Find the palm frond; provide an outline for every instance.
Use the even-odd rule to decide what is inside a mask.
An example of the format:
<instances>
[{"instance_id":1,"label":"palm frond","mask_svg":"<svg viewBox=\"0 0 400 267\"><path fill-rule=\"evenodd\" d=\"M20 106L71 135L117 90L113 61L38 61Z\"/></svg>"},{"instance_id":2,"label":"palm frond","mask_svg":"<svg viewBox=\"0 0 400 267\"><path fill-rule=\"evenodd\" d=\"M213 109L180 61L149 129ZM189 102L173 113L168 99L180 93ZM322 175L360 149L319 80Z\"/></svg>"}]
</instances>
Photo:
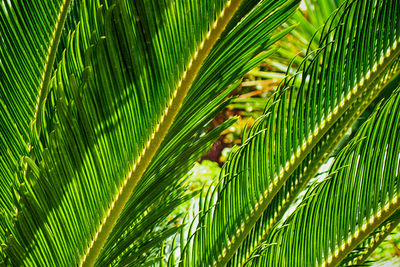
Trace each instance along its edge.
<instances>
[{"instance_id":1,"label":"palm frond","mask_svg":"<svg viewBox=\"0 0 400 267\"><path fill-rule=\"evenodd\" d=\"M154 230L163 218L180 202L179 188L182 177L199 156L231 121L226 122L214 131L204 135L204 128L227 103L224 98L236 87L241 76L266 57L270 53L260 53L282 35L270 35L290 14L295 7L295 0L284 9L280 7L284 1L226 0L214 1L126 1L104 1L82 2L68 27L77 27L66 37L65 50L61 55L50 84L48 97L39 103L44 108L40 123L39 156L22 158L29 167L26 172L17 174L20 181L15 186L16 206L18 213L13 221L3 223L1 227L13 233L4 243L5 262L15 265L61 266L104 264L126 264L139 259L150 244L160 241L178 229L168 228L164 231ZM148 200L152 197L155 203L165 200L164 209L157 210ZM141 234L135 229L144 229ZM143 233L150 233L148 239Z\"/></svg>"},{"instance_id":2,"label":"palm frond","mask_svg":"<svg viewBox=\"0 0 400 267\"><path fill-rule=\"evenodd\" d=\"M238 149L223 169L221 185L204 206L206 211L188 245L195 250L186 249L191 255L184 255L183 260L190 259L189 264L216 264L223 267L243 243L247 248L237 257L242 264L249 258L255 247L271 230L300 192L323 164L352 124L386 86L390 80L399 73L399 5L397 1L348 1L328 21L322 30L319 50L308 53L312 60L305 61L301 67L303 72L300 88L295 87L297 76L286 79L276 95L267 106L264 114L248 133L243 146ZM250 236L250 241L245 241L246 236Z\"/></svg>"},{"instance_id":3,"label":"palm frond","mask_svg":"<svg viewBox=\"0 0 400 267\"><path fill-rule=\"evenodd\" d=\"M40 127L44 101L46 97L61 31L67 15L69 6L71 1L52 0L35 4L18 1L1 1L0 7L0 126L0 196L1 217L4 224L11 224L16 212L14 203L19 201L14 191L21 181L14 173L23 172L26 168L21 159L31 153L36 157L37 143L37 127ZM0 227L0 243L4 242L11 233Z\"/></svg>"},{"instance_id":4,"label":"palm frond","mask_svg":"<svg viewBox=\"0 0 400 267\"><path fill-rule=\"evenodd\" d=\"M351 252L347 255L345 259L342 261L340 265L345 266L359 266L365 264L370 255L374 252L377 247L393 232L400 222L399 214L400 215L399 209L394 214L383 223L376 228L373 233L369 235L366 239Z\"/></svg>"},{"instance_id":5,"label":"palm frond","mask_svg":"<svg viewBox=\"0 0 400 267\"><path fill-rule=\"evenodd\" d=\"M374 113L370 119L361 127L356 138L351 141L341 152L335 161L330 171L329 177L308 191L300 205L287 220L282 228L274 230L267 242L277 244L269 247L260 261L261 266L302 266L307 265L336 266L354 249L392 215L399 207L398 181L399 177L398 168L399 164L400 146L398 141L400 120L399 111L400 89L397 89L384 105ZM274 260L270 260L279 258L279 264Z\"/></svg>"}]
</instances>

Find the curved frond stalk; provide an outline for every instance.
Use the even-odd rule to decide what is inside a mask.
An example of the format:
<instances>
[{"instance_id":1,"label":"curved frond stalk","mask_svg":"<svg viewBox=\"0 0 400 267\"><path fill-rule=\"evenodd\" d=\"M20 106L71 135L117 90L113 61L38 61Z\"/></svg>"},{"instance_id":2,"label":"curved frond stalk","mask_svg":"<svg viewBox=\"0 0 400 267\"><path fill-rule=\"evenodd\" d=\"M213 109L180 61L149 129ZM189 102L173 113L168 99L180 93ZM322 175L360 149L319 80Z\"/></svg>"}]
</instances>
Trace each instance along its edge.
<instances>
[{"instance_id":1,"label":"curved frond stalk","mask_svg":"<svg viewBox=\"0 0 400 267\"><path fill-rule=\"evenodd\" d=\"M173 96L170 101L154 131L140 155L138 159L125 179L100 226L81 262L80 266L93 266L99 254L121 213L125 205L128 201L135 187L140 180L158 149L167 133L180 109L191 86L205 60L242 1L240 0L229 0L203 41L200 44L198 49L189 63L187 68L178 84L177 89L173 92Z\"/></svg>"},{"instance_id":2,"label":"curved frond stalk","mask_svg":"<svg viewBox=\"0 0 400 267\"><path fill-rule=\"evenodd\" d=\"M68 266L80 264L92 241L132 168L139 157L144 163L142 152L154 135L154 130L165 115L164 110L170 106L177 85L189 66L201 66L185 97L183 104L168 130L161 143L155 154L119 216L95 263L100 265L119 262L126 264L152 256L155 250L146 250L146 241L151 241L152 236L164 237L172 231L158 232L160 221L155 219L153 201L166 200L169 210L179 197L172 189L178 187L183 176L211 140L215 140L220 132L232 122L224 123L217 131L204 134L204 130L215 115L227 104L224 100L247 71L263 60L268 53L260 53L274 42L281 34L272 36L272 32L287 18L289 12L278 14L272 18L265 16L284 2L250 0L242 5L231 19L218 40L203 62L194 64L193 56L226 5L227 0L213 1L164 1L160 7L160 1L125 1L121 0L99 6L99 1L81 2L79 23L68 38L68 43L52 79L45 111L46 127L42 127L43 159L24 158L24 162L29 164L30 170L23 179L24 186L18 189L20 204L12 226L13 235L5 241L4 250L12 265ZM156 210L160 219L169 211Z\"/></svg>"},{"instance_id":3,"label":"curved frond stalk","mask_svg":"<svg viewBox=\"0 0 400 267\"><path fill-rule=\"evenodd\" d=\"M53 0L49 1L42 1L35 3L19 1L2 1L0 5L0 123L0 193L2 197L0 201L0 208L5 214L1 216L0 243L4 244L9 236L13 234L12 224L17 212L16 208L19 197L17 192L23 179L20 170L26 169L23 158L31 154L32 149L37 142L36 137L31 128L37 116L38 99L43 87L48 87L42 82L50 80L54 58L58 46L59 36L62 30L65 18L68 14L70 0ZM2 255L3 249L0 249L0 259Z\"/></svg>"},{"instance_id":4,"label":"curved frond stalk","mask_svg":"<svg viewBox=\"0 0 400 267\"><path fill-rule=\"evenodd\" d=\"M259 211L253 214L257 221L248 221L245 225L253 225L261 218L263 213L265 212L262 232L257 235L256 244L251 247L242 263L247 262L249 258L257 247L257 243L261 244L283 216L285 212L296 199L298 195L302 192L309 181L317 174L319 169L325 162L351 126L386 86L394 76L398 74L400 67L397 61L400 54L400 46L397 41L393 46L395 49L388 51L381 63L381 67L375 68L375 72L371 75L366 76L366 83L362 77L362 82L358 84L353 92L359 87L359 92L352 97L350 93L346 99L328 117L327 123L321 122L325 127L318 128L313 132L294 157L297 161L289 162L286 166L290 166L284 176L282 168L282 177L278 176L274 179L281 180L273 187L277 188L265 193L273 196L268 200L262 200L254 205L260 207ZM295 186L291 186L283 198L277 201L277 206L273 206L274 210L268 210L268 207L275 198L278 191L293 174L303 161L307 162L294 182ZM253 228L248 227L239 238L234 240L241 243ZM310 160L306 160L309 153L319 144L318 148Z\"/></svg>"},{"instance_id":5,"label":"curved frond stalk","mask_svg":"<svg viewBox=\"0 0 400 267\"><path fill-rule=\"evenodd\" d=\"M43 95L42 99L44 99L52 72L52 68L60 37L68 13L71 0L50 0L52 1L41 2L34 6L27 3L21 3L13 1L4 1L0 7L0 27L1 31L0 36L1 43L0 58L0 67L2 78L0 85L0 92L1 100L7 108L11 108L13 103L17 108L12 115L13 120L26 143L29 143L29 131L30 123L35 120L40 99L39 95ZM44 94L40 93L44 87Z\"/></svg>"},{"instance_id":6,"label":"curved frond stalk","mask_svg":"<svg viewBox=\"0 0 400 267\"><path fill-rule=\"evenodd\" d=\"M347 110L343 112L339 122L334 123L330 128L327 135L316 145L317 149L313 148L316 151L309 160L303 158L304 163L300 166L292 176L296 177L294 182L298 186L291 186L290 188L282 198L272 200L279 204L271 206L274 210L267 208L263 216L262 229L260 233L256 235L257 239L246 253L246 257L243 258L242 264L248 261L252 254L257 248L258 244L262 244L268 236L270 232L282 218L287 209L292 205L299 195L305 188L309 181L317 174L320 167L327 161L331 154L345 135L348 130L358 118L379 94L391 81L395 77L399 74L400 69L400 65L397 61L400 54L400 46L396 43L392 46L396 48L386 55L379 72L374 73L374 77L367 80L365 84L359 87L365 87L360 91L365 92L356 99L355 103L350 105Z\"/></svg>"},{"instance_id":7,"label":"curved frond stalk","mask_svg":"<svg viewBox=\"0 0 400 267\"><path fill-rule=\"evenodd\" d=\"M218 198L207 206L214 207L204 216L204 220L199 226L193 242L202 247L200 251L205 250L204 254L198 257L200 262L208 262L211 257L216 265L224 266L237 250L254 227L261 225L258 221L265 212L263 234L271 228L297 194L306 184L333 150L351 125L378 95L392 77L399 73L399 57L398 14L394 10L398 10L397 1L369 2L353 1L342 6L343 15L338 20L334 17L325 25L320 44L321 48L310 63L305 62L301 86L298 90L294 87L296 78L286 80L285 84L266 111L266 115L253 126L245 145L240 148L226 165L222 174L223 184L218 190ZM390 41L376 42L365 42L365 37L381 40L379 29L387 29ZM390 13L384 20L380 19L381 14ZM372 52L360 55L364 50ZM371 20L372 24L365 22Z\"/></svg>"},{"instance_id":8,"label":"curved frond stalk","mask_svg":"<svg viewBox=\"0 0 400 267\"><path fill-rule=\"evenodd\" d=\"M387 203L384 208L380 210L369 219L367 223L363 224L353 235L348 237L347 242L339 248L328 258L323 262L321 266L336 266L340 264L344 260L348 254L352 251L364 240L371 234L386 220L396 211L400 208L400 197L396 196Z\"/></svg>"},{"instance_id":9,"label":"curved frond stalk","mask_svg":"<svg viewBox=\"0 0 400 267\"><path fill-rule=\"evenodd\" d=\"M193 256L189 255L182 255L183 265L186 266L190 266L199 264L202 265L223 265L225 261L229 260L227 251L231 248L229 241L226 247L226 246L221 247L220 254L215 255L211 255L210 251L213 250L212 245L210 246L205 245L205 247L199 250L205 253L202 254L196 252ZM291 2L286 2L284 6L279 7L279 5L284 3L277 3L273 6L268 6L266 3L266 9L263 13L271 14L268 18L269 21L275 21L277 18L282 19L282 17L286 17L294 11L297 6L298 1L293 1ZM187 248L185 253L191 253ZM199 225L198 229L202 229L203 227ZM212 237L211 242L214 242L214 237ZM194 235L197 236L198 232ZM200 245L204 247L204 244ZM220 221L223 223L223 220ZM229 216L226 217L229 218ZM203 237L198 238L204 238ZM222 244L223 243L217 243Z\"/></svg>"},{"instance_id":10,"label":"curved frond stalk","mask_svg":"<svg viewBox=\"0 0 400 267\"><path fill-rule=\"evenodd\" d=\"M317 265L328 266L336 266L364 240L389 218L400 206L398 189L397 185L399 177L395 167L399 164L400 144L397 139L400 119L398 111L400 98L399 89L397 89L390 99L361 127L356 138L352 140L350 144L343 149L335 161L329 175L326 179L310 189L299 206L285 222L283 227L274 230L267 242L281 244L276 246L271 246L265 250L265 254L259 262L263 266L279 266L279 264L287 264L291 266ZM280 259L279 263L271 261L276 258Z\"/></svg>"},{"instance_id":11,"label":"curved frond stalk","mask_svg":"<svg viewBox=\"0 0 400 267\"><path fill-rule=\"evenodd\" d=\"M397 40L389 48L386 52L365 75L360 81L349 93L341 103L332 112L328 114L327 119L329 125L322 139L314 147L310 157L301 159L302 163L292 176L293 182L289 183L296 186L289 186L289 188L282 197L277 197L274 201L279 204L274 205L266 210L261 223L261 227L251 247L246 251L245 256L242 260L242 264L247 262L259 244L263 243L273 227L277 224L284 214L287 209L293 204L300 192L302 192L309 181L312 178L317 174L320 167L328 158L351 126L372 102L400 71L400 66L398 60L400 53L399 40ZM310 136L309 140L318 135L321 128L317 128ZM325 121L322 121L321 125L325 125Z\"/></svg>"},{"instance_id":12,"label":"curved frond stalk","mask_svg":"<svg viewBox=\"0 0 400 267\"><path fill-rule=\"evenodd\" d=\"M35 124L36 133L38 137L40 136L42 119L43 114L43 110L48 92L51 77L53 70L53 66L55 61L59 43L72 0L64 0L61 6L60 12L58 16L52 36L46 59L38 97L35 114L33 119L33 123Z\"/></svg>"},{"instance_id":13,"label":"curved frond stalk","mask_svg":"<svg viewBox=\"0 0 400 267\"><path fill-rule=\"evenodd\" d=\"M359 266L363 264L375 250L386 238L388 236L393 232L400 222L400 218L393 219L389 218L388 221L378 227L374 233L370 235L367 239L354 250L353 251L354 255L348 255L352 257L346 263L345 260L341 262L341 265L348 266ZM395 214L392 216L399 217ZM396 213L399 213L398 210Z\"/></svg>"}]
</instances>

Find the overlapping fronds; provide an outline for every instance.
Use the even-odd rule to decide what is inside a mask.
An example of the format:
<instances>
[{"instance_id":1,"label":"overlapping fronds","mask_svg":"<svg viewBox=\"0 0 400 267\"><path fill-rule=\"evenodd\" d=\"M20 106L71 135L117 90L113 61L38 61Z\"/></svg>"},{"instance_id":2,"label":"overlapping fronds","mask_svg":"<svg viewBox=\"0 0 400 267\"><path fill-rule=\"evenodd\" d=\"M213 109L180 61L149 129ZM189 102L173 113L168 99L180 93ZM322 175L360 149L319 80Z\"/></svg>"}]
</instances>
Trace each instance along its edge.
<instances>
[{"instance_id":1,"label":"overlapping fronds","mask_svg":"<svg viewBox=\"0 0 400 267\"><path fill-rule=\"evenodd\" d=\"M332 15L322 30L319 49L309 52L310 60L304 61L300 69L302 73L300 87L296 87L298 76L286 79L276 95L267 106L265 113L251 129L244 140L244 145L239 147L224 167L219 188L206 199L210 202L203 205L203 216L198 221L198 227L189 241L183 257L184 264L206 265L213 264L224 266L234 256L234 266L244 264L251 256L256 246L265 238L300 192L323 164L352 124L386 86L391 79L399 74L400 37L399 33L400 25L399 21L400 7L398 1L347 1L336 13ZM288 246L297 246L286 239ZM241 245L239 253L235 255Z\"/></svg>"},{"instance_id":2,"label":"overlapping fronds","mask_svg":"<svg viewBox=\"0 0 400 267\"><path fill-rule=\"evenodd\" d=\"M4 262L15 265L58 266L121 264L130 264L150 251L149 245L159 242L178 229L167 225L162 231L156 230L173 208L184 200L181 179L193 163L232 121L228 121L209 133L204 135L204 129L216 113L226 105L225 98L237 85L236 81L270 53L261 52L284 34L270 35L293 11L298 1L291 1L282 8L284 1L247 0L189 1L111 1L83 1L72 5L73 17L68 20L68 27L76 28L65 37L65 30L62 36L64 52L58 52L57 70L50 67L33 72L39 75L54 71L53 76L45 79L50 85L39 99L37 118L32 117L32 111L24 122L10 116L4 127L8 129L24 128L24 136L35 136L35 143L40 149L38 153L29 156L29 148L10 159L6 154L2 160L9 160L10 167L22 160L26 171L17 173L15 169L7 169L3 172L12 177L18 177L13 186L7 183L1 186L16 194L3 197L9 202L14 197L18 199L11 208L16 211L13 219L1 222L1 232L9 231L2 247ZM19 61L10 60L10 66L4 64L8 52L2 50L1 65L6 71L7 79L11 79L13 64L24 66L37 58L29 56ZM15 38L16 42L35 37L40 32L23 29ZM6 132L3 139L11 147L25 146L30 141L22 138L13 143ZM1 101L12 100L9 90L15 89L12 83L5 89L2 79ZM65 9L52 9L57 17L64 16ZM15 31L19 25L7 24L11 32ZM1 19L9 19L11 12L9 8L10 13L3 13ZM25 96L30 90L20 87L21 94ZM34 16L40 21L45 14L40 12ZM29 68L22 75L33 75ZM33 17L25 23L35 24ZM51 51L56 57L56 48ZM37 24L41 28L48 26Z\"/></svg>"},{"instance_id":3,"label":"overlapping fronds","mask_svg":"<svg viewBox=\"0 0 400 267\"><path fill-rule=\"evenodd\" d=\"M296 10L296 11L287 22L281 26L284 29L293 25L297 25L294 30L284 37L273 46L280 48L278 52L270 57L265 63L273 68L273 70L267 72L263 71L257 72L252 71L251 74L257 77L268 78L276 78L280 77L284 78L287 73L292 75L296 73L297 68L307 56L307 51L318 49L320 45L320 37L323 37L319 33L326 21L335 10L339 8L344 1L342 0L316 1L312 0L302 0L302 7Z\"/></svg>"},{"instance_id":4,"label":"overlapping fronds","mask_svg":"<svg viewBox=\"0 0 400 267\"><path fill-rule=\"evenodd\" d=\"M398 88L381 108L374 112L370 119L361 127L356 137L341 152L334 162L327 179L315 186L307 192L301 204L286 221L283 227L274 231L268 240L268 244L276 244L266 248L265 255L259 260L260 266L313 266L317 265L326 266L335 266L343 260L352 250L372 233L394 213L399 207L399 166L400 144L399 140L400 120L399 111L400 91Z\"/></svg>"},{"instance_id":5,"label":"overlapping fronds","mask_svg":"<svg viewBox=\"0 0 400 267\"><path fill-rule=\"evenodd\" d=\"M33 129L37 120L41 115L40 107L46 95L58 42L70 1L53 0L35 4L21 1L0 1L0 8L0 147L0 216L7 224L11 224L15 209L14 203L18 201L15 196L13 187L18 185L20 181L14 173L23 172L24 168L21 158L28 155L36 144L36 133ZM4 242L8 234L4 228L0 228L0 243Z\"/></svg>"}]
</instances>

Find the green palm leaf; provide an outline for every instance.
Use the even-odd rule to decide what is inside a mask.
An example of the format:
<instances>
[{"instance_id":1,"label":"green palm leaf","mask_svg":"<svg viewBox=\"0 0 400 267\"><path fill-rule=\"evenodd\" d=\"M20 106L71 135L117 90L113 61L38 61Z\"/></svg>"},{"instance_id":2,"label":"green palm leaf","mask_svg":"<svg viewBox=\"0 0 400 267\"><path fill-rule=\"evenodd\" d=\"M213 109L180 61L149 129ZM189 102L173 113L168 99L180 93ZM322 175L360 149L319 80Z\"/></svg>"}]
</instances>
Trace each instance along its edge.
<instances>
[{"instance_id":1,"label":"green palm leaf","mask_svg":"<svg viewBox=\"0 0 400 267\"><path fill-rule=\"evenodd\" d=\"M336 159L330 171L329 177L308 191L300 205L287 220L282 228L279 228L272 233L268 241L277 245L271 246L265 251L266 255L260 260L261 266L271 265L280 266L299 266L310 265L335 266L339 263L363 240L384 222L399 208L398 186L398 172L400 149L400 145L398 141L400 116L398 111L400 98L399 89L397 89L384 105L374 113L370 119L361 127L356 137L344 148ZM277 258L281 259L278 265L276 260L270 261Z\"/></svg>"},{"instance_id":2,"label":"green palm leaf","mask_svg":"<svg viewBox=\"0 0 400 267\"><path fill-rule=\"evenodd\" d=\"M8 181L1 185L2 190L16 193L5 196L5 213L16 210L14 217L1 221L2 241L2 259L5 263L15 265L58 266L120 264L147 262L141 255L180 228L164 225L161 231L156 230L173 208L190 196L183 196L182 178L194 162L232 121L228 121L213 131L204 135L204 128L227 103L224 98L236 87L241 76L265 58L271 52L260 53L285 33L272 36L271 32L287 19L295 7L296 1L291 2L284 8L280 8L284 1L177 1L122 1L83 1L73 5L67 25L71 32L61 31L62 26L55 28L63 42L57 55L57 44L51 52L58 60L54 74L45 79L50 86L40 93L38 117L22 122L12 117L4 123L9 132L16 128L26 129L26 136L40 134L33 139L39 150L32 155L27 151L17 154L10 160L7 154L1 157L8 169L1 169L2 174L19 178L10 185ZM9 52L2 50L1 67L6 70L6 78L11 78L12 68L5 64ZM13 83L4 89L2 80L1 101L11 101L9 90L14 89ZM11 143L6 132L1 138L15 149L27 143L22 139ZM23 40L24 36L35 38L36 31L23 29L15 40ZM5 21L18 8L8 7L0 18ZM14 167L19 160L27 166L24 172L17 172ZM39 21L46 14L37 12L27 23L34 23L34 17ZM35 59L29 56L21 61L11 63L23 65ZM52 74L53 68L50 64L43 72ZM19 26L5 23L12 32ZM25 96L30 90L21 87L21 94ZM67 5L59 15L65 17ZM26 127L33 119L35 127ZM31 68L23 72L29 77ZM37 24L40 29L48 26Z\"/></svg>"},{"instance_id":3,"label":"green palm leaf","mask_svg":"<svg viewBox=\"0 0 400 267\"><path fill-rule=\"evenodd\" d=\"M14 174L18 171L23 171L27 168L21 164L21 158L38 149L36 128L41 126L40 122L43 111L43 104L47 94L58 44L68 10L71 1L59 1L55 0L36 4L11 1L2 1L0 8L0 111L0 192L1 218L8 224L12 223L12 216L15 212L16 197L12 188L21 182ZM4 228L0 228L0 243L4 242L8 234Z\"/></svg>"},{"instance_id":4,"label":"green palm leaf","mask_svg":"<svg viewBox=\"0 0 400 267\"><path fill-rule=\"evenodd\" d=\"M223 169L220 186L206 200L202 208L204 214L198 222L198 226L188 244L183 257L184 265L190 266L193 261L197 265L225 265L242 245L247 246L239 251L240 255L235 255L235 265L243 264L251 257L251 253L260 241L266 237L309 181L316 173L353 123L387 85L389 81L399 73L399 7L398 1L351 1L344 4L341 9L328 20L323 29L319 49L309 53L310 61L305 61L301 67L303 72L300 88L296 87L296 77L286 79L276 95L267 106L265 114L252 128L244 140L245 144L236 151ZM269 258L272 262L278 260Z\"/></svg>"},{"instance_id":5,"label":"green palm leaf","mask_svg":"<svg viewBox=\"0 0 400 267\"><path fill-rule=\"evenodd\" d=\"M374 248L399 222L397 182L399 161L399 105L400 5L397 0L347 1L330 16L318 36L310 29L303 34L312 38L305 61L293 60L300 67L294 76L285 78L265 108L265 112L243 136L242 145L234 149L223 169L217 186L202 194L198 205L199 213L187 227L179 225L180 215L170 217L176 207L194 196L197 192L187 192L186 176L193 164L235 119L229 120L210 131L204 130L221 110L231 103L227 96L240 84L240 78L276 50L267 48L294 28L285 26L284 31L275 31L296 9L299 1L245 0L194 1L126 0L67 1L33 4L22 1L3 1L0 6L0 146L0 264L20 266L164 265L166 256L170 256L168 265L199 266L285 265L290 266L362 264ZM335 158L328 176L315 183L309 183L330 155ZM167 242L167 252L163 244L166 239L180 231L179 250ZM352 125L366 109L375 110L366 122ZM283 221L284 214L296 200L302 200L294 212ZM334 2L312 23L319 26ZM356 135L342 140L349 128L359 129ZM305 187L306 196L299 198ZM290 64L287 73L293 73Z\"/></svg>"},{"instance_id":6,"label":"green palm leaf","mask_svg":"<svg viewBox=\"0 0 400 267\"><path fill-rule=\"evenodd\" d=\"M366 263L368 258L375 249L384 241L387 236L393 232L400 222L399 217L399 209L394 214L377 228L360 244L342 261L340 265L344 265L348 266L355 265L361 265Z\"/></svg>"}]
</instances>

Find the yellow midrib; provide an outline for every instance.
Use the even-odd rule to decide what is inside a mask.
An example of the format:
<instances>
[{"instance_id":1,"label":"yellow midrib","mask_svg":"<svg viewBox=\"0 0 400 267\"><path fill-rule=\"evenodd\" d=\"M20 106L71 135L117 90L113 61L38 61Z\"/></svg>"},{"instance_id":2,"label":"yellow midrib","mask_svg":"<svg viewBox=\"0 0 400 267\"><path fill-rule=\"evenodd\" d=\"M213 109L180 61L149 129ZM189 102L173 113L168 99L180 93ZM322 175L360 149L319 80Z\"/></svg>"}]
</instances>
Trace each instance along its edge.
<instances>
[{"instance_id":1,"label":"yellow midrib","mask_svg":"<svg viewBox=\"0 0 400 267\"><path fill-rule=\"evenodd\" d=\"M379 245L383 240L385 240L388 235L391 234L400 222L399 218L398 220L393 221L382 227L376 235L372 237L372 239L368 245L363 250L366 252L353 259L351 263L350 264L355 266L359 266L363 264L368 258L371 254Z\"/></svg>"},{"instance_id":2,"label":"yellow midrib","mask_svg":"<svg viewBox=\"0 0 400 267\"><path fill-rule=\"evenodd\" d=\"M59 13L52 36L53 36L50 42L49 48L45 63L44 70L41 81L38 98L33 119L32 120L35 124L37 136L40 137L41 125L41 117L40 117L44 107L45 101L47 97L52 71L55 60L58 47L65 21L68 14L69 8L72 0L64 0ZM31 149L31 145L29 145L29 150Z\"/></svg>"},{"instance_id":3,"label":"yellow midrib","mask_svg":"<svg viewBox=\"0 0 400 267\"><path fill-rule=\"evenodd\" d=\"M43 74L40 82L38 96L36 104L35 109L34 115L31 122L35 127L35 133L31 133L33 137L36 133L38 139L40 137L41 125L41 120L40 116L43 110L46 98L47 98L48 90L52 73L52 71L61 35L68 12L72 0L65 0L61 6L59 14L56 21L49 47L43 70ZM32 149L32 140L29 140L28 145L28 153L30 153ZM29 167L27 163L25 163L24 168L24 176L26 176Z\"/></svg>"},{"instance_id":4,"label":"yellow midrib","mask_svg":"<svg viewBox=\"0 0 400 267\"><path fill-rule=\"evenodd\" d=\"M220 14L211 27L210 31L206 34L204 39L200 44L198 49L194 54L180 80L160 120L139 157L124 180L107 213L82 259L80 266L93 266L99 254L121 213L123 208L129 199L131 194L147 168L172 124L186 96L204 61L207 57L214 45L239 6L242 0L229 0Z\"/></svg>"},{"instance_id":5,"label":"yellow midrib","mask_svg":"<svg viewBox=\"0 0 400 267\"><path fill-rule=\"evenodd\" d=\"M243 235L247 235L245 232L246 226L252 221L254 221L253 216L260 217L262 213L272 200L271 195L275 195L274 192L277 193L277 188L280 188L293 172L297 166L296 162L304 156L304 153L314 147L314 143L318 142L323 135L338 118L334 119L336 117L341 117L337 114L343 114L358 97L368 86L364 86L375 73L379 72L378 67L383 66L386 68L391 61L386 60L394 55L397 56L400 52L400 37L392 45L369 72L368 71L352 90L350 90L347 96L343 98L342 102L337 105L335 109L328 114L327 118L320 123L320 127L316 128L309 136L305 142L298 149L296 153L291 156L291 160L286 162L285 167L281 169L280 173L273 180L260 199L254 206L250 215L246 217L237 233L228 241L228 245L218 256L214 266L224 266L228 261L226 257L232 249L235 247L234 244L243 239ZM273 222L270 222L267 227L268 228L272 227ZM344 107L345 111L341 111ZM281 205L287 204L286 202Z\"/></svg>"},{"instance_id":6,"label":"yellow midrib","mask_svg":"<svg viewBox=\"0 0 400 267\"><path fill-rule=\"evenodd\" d=\"M383 209L379 209L371 218L354 232L339 248L337 248L335 252L325 259L325 260L321 265L322 267L333 266L337 266L345 257L349 253L355 248L367 237L378 227L396 211L400 206L400 198L397 194L387 203Z\"/></svg>"}]
</instances>

